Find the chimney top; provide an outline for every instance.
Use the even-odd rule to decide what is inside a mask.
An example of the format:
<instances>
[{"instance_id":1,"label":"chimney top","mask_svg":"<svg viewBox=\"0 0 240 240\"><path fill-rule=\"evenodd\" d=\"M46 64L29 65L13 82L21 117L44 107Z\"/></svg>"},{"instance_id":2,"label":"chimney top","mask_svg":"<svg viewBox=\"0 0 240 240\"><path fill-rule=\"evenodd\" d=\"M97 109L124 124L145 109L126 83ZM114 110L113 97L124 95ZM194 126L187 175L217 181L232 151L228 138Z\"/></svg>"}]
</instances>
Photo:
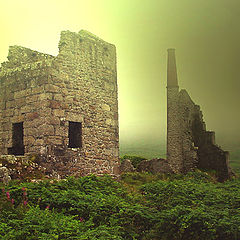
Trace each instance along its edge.
<instances>
[{"instance_id":1,"label":"chimney top","mask_svg":"<svg viewBox=\"0 0 240 240\"><path fill-rule=\"evenodd\" d=\"M173 48L171 48L167 50L168 52L168 57L167 74L167 87L178 87L177 70L176 66L175 49Z\"/></svg>"}]
</instances>

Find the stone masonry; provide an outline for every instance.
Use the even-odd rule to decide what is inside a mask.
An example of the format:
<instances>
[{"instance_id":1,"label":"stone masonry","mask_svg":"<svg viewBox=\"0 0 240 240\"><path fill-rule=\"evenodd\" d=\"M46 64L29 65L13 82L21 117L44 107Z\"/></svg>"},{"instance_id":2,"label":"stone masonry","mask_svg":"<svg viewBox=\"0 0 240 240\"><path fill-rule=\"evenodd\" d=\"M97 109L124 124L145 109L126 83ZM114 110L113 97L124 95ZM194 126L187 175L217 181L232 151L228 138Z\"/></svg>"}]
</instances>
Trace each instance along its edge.
<instances>
[{"instance_id":1,"label":"stone masonry","mask_svg":"<svg viewBox=\"0 0 240 240\"><path fill-rule=\"evenodd\" d=\"M6 155L11 154L16 156L38 154L38 163L46 168L47 174L52 175L56 173L62 177L69 175L82 176L90 173L99 174L118 174L119 162L119 140L118 117L117 85L116 54L115 46L104 41L89 32L82 30L78 33L67 31L62 31L59 46L59 53L56 57L18 46L9 47L8 61L2 63L0 70L0 155Z\"/></svg>"},{"instance_id":2,"label":"stone masonry","mask_svg":"<svg viewBox=\"0 0 240 240\"><path fill-rule=\"evenodd\" d=\"M229 153L223 150L215 144L215 133L211 131L206 131L206 127L203 118L202 113L199 106L194 103L188 94L186 90L179 90L175 54L175 49L168 49L167 85L167 160L172 169L175 173L183 173L194 170L196 167L205 170L214 170L217 172L219 181L223 181L229 178L232 173L228 163Z\"/></svg>"}]
</instances>

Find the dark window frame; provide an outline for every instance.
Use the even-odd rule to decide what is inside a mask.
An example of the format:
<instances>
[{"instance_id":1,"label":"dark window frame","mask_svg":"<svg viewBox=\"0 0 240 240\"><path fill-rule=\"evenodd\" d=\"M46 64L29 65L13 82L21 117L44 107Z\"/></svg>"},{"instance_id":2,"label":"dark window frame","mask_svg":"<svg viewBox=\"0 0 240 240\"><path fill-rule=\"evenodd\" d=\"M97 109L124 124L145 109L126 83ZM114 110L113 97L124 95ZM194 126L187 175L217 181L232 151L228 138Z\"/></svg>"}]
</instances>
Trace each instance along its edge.
<instances>
[{"instance_id":1,"label":"dark window frame","mask_svg":"<svg viewBox=\"0 0 240 240\"><path fill-rule=\"evenodd\" d=\"M68 133L68 137L69 141L68 148L82 148L82 122L79 122L69 121Z\"/></svg>"},{"instance_id":2,"label":"dark window frame","mask_svg":"<svg viewBox=\"0 0 240 240\"><path fill-rule=\"evenodd\" d=\"M8 148L8 154L11 154L16 156L20 155L24 155L25 151L24 142L24 133L23 122L19 122L15 123L12 123L12 147L10 148Z\"/></svg>"}]
</instances>

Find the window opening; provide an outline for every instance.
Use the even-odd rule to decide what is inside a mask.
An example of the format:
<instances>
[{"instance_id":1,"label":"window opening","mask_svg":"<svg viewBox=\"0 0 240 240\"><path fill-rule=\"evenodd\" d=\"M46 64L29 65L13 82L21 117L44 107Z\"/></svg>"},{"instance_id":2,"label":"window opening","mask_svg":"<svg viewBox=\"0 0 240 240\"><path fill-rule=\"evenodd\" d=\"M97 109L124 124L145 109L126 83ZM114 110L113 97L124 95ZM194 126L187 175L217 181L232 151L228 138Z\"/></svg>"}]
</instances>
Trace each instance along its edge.
<instances>
[{"instance_id":1,"label":"window opening","mask_svg":"<svg viewBox=\"0 0 240 240\"><path fill-rule=\"evenodd\" d=\"M71 148L78 148L82 147L82 123L80 122L73 122L69 121L69 131L68 133L69 143L68 147Z\"/></svg>"},{"instance_id":2,"label":"window opening","mask_svg":"<svg viewBox=\"0 0 240 240\"><path fill-rule=\"evenodd\" d=\"M10 148L8 148L8 154L19 155L24 155L24 148L23 135L24 137L23 128L23 122L19 122L21 123L13 123L12 126L12 147Z\"/></svg>"}]
</instances>

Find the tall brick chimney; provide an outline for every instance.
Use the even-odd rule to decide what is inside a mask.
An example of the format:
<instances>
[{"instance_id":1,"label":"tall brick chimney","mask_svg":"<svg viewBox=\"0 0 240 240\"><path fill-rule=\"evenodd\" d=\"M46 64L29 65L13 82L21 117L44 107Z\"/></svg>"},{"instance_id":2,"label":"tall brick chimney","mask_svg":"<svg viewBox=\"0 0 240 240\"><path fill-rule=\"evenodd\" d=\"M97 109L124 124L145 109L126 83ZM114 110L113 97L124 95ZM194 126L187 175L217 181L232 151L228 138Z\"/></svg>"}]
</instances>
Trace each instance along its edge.
<instances>
[{"instance_id":1,"label":"tall brick chimney","mask_svg":"<svg viewBox=\"0 0 240 240\"><path fill-rule=\"evenodd\" d=\"M176 66L175 49L171 49L173 48L167 50L168 52L168 57L167 74L167 87L178 87L177 70Z\"/></svg>"},{"instance_id":2,"label":"tall brick chimney","mask_svg":"<svg viewBox=\"0 0 240 240\"><path fill-rule=\"evenodd\" d=\"M180 119L178 102L179 90L178 84L177 73L175 53L175 49L168 49L168 54L167 77L167 159L173 171L176 173L182 172L183 166L183 158L181 148L182 150L181 140Z\"/></svg>"}]
</instances>

